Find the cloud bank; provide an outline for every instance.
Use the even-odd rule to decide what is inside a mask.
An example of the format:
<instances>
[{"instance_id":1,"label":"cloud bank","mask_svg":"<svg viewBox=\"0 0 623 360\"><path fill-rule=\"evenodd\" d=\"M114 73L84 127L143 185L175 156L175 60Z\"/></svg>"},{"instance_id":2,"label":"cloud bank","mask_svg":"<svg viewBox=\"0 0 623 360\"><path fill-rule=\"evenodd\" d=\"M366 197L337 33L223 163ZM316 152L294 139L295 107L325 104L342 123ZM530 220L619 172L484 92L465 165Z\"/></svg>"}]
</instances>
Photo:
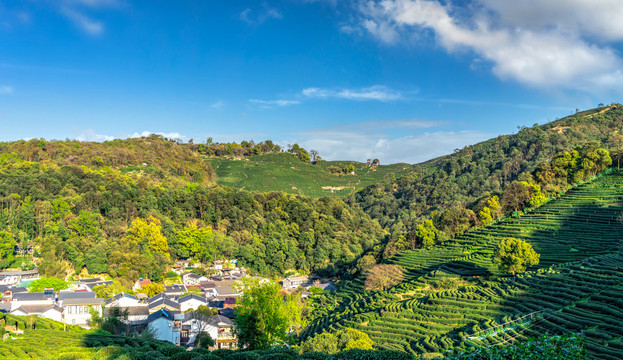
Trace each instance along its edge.
<instances>
[{"instance_id":1,"label":"cloud bank","mask_svg":"<svg viewBox=\"0 0 623 360\"><path fill-rule=\"evenodd\" d=\"M512 80L536 88L561 88L579 90L592 93L614 90L622 93L623 87L622 60L611 44L623 40L623 2L616 0L521 0L479 0L465 7L458 7L435 0L384 0L380 1L365 1L360 4L358 26L385 44L397 44L401 41L415 38L428 31L432 32L439 46L450 53L465 51L474 53L478 59L489 63L494 74L502 80Z\"/></svg>"}]
</instances>

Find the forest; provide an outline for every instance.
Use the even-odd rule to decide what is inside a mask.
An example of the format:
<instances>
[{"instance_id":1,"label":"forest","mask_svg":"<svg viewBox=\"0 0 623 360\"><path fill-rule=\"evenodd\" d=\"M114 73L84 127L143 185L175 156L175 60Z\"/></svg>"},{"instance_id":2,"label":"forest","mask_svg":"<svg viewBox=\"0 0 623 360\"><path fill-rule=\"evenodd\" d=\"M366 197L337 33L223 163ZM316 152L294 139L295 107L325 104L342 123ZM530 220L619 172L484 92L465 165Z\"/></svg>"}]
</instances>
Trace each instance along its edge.
<instances>
[{"instance_id":1,"label":"forest","mask_svg":"<svg viewBox=\"0 0 623 360\"><path fill-rule=\"evenodd\" d=\"M0 157L0 229L2 249L11 249L16 243L25 248L35 246L35 256L42 258L38 269L46 276L63 276L86 269L92 274L107 274L128 284L142 276L157 281L162 278L169 264L176 259L192 257L206 263L223 258L237 258L242 265L262 275L283 274L291 270L316 271L332 275L355 260L365 251L377 244L385 235L381 227L360 210L351 208L342 201L327 198L315 199L278 192L254 193L212 185L212 169L188 148L170 140L154 136L144 139L117 140L101 144L70 141L47 142L42 140L0 144L3 153ZM5 250L1 261L10 262L11 251Z\"/></svg>"}]
</instances>

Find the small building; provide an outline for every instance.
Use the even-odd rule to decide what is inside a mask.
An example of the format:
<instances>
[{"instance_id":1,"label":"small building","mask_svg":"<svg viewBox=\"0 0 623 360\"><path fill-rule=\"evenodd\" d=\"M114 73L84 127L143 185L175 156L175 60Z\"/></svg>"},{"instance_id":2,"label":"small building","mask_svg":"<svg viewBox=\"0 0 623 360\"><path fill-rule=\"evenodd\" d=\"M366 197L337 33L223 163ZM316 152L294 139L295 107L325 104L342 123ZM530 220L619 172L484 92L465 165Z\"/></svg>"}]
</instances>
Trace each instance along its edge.
<instances>
[{"instance_id":1,"label":"small building","mask_svg":"<svg viewBox=\"0 0 623 360\"><path fill-rule=\"evenodd\" d=\"M49 303L51 304L40 304L22 305L12 310L11 313L13 315L24 316L35 315L40 317L62 322L63 308L55 304Z\"/></svg>"},{"instance_id":2,"label":"small building","mask_svg":"<svg viewBox=\"0 0 623 360\"><path fill-rule=\"evenodd\" d=\"M308 283L310 281L309 280L308 276L291 276L282 280L283 288L284 288L288 290L295 289Z\"/></svg>"},{"instance_id":3,"label":"small building","mask_svg":"<svg viewBox=\"0 0 623 360\"><path fill-rule=\"evenodd\" d=\"M192 273L187 273L183 275L183 281L185 285L199 285L203 282L208 280L208 278L207 277Z\"/></svg>"},{"instance_id":4,"label":"small building","mask_svg":"<svg viewBox=\"0 0 623 360\"><path fill-rule=\"evenodd\" d=\"M67 324L74 325L79 325L83 327L90 327L91 317L90 308L96 311L101 317L102 313L102 304L105 299L92 297L88 298L86 297L81 298L79 297L71 297L63 300L62 305L63 310L62 321Z\"/></svg>"},{"instance_id":5,"label":"small building","mask_svg":"<svg viewBox=\"0 0 623 360\"><path fill-rule=\"evenodd\" d=\"M54 294L49 295L44 292L21 292L19 293L13 293L12 297L11 306L11 312L16 309L25 305L49 305L54 304L55 298Z\"/></svg>"},{"instance_id":6,"label":"small building","mask_svg":"<svg viewBox=\"0 0 623 360\"><path fill-rule=\"evenodd\" d=\"M162 297L164 298L148 303L148 307L149 311L150 314L162 310L175 311L179 311L180 307L179 303L173 300L166 297Z\"/></svg>"},{"instance_id":7,"label":"small building","mask_svg":"<svg viewBox=\"0 0 623 360\"><path fill-rule=\"evenodd\" d=\"M118 307L123 308L140 305L139 300L133 295L125 293L120 293L110 298L105 301L105 307Z\"/></svg>"},{"instance_id":8,"label":"small building","mask_svg":"<svg viewBox=\"0 0 623 360\"><path fill-rule=\"evenodd\" d=\"M179 298L178 301L180 308L180 312L186 312L189 310L195 310L202 306L207 306L207 300L200 296L194 294L190 294Z\"/></svg>"},{"instance_id":9,"label":"small building","mask_svg":"<svg viewBox=\"0 0 623 360\"><path fill-rule=\"evenodd\" d=\"M176 285L171 285L165 286L165 294L170 297L176 297L187 291L187 289L185 285L181 284L174 284Z\"/></svg>"},{"instance_id":10,"label":"small building","mask_svg":"<svg viewBox=\"0 0 623 360\"><path fill-rule=\"evenodd\" d=\"M128 325L132 327L133 326L137 326L146 324L147 319L149 315L149 310L147 305L138 305L140 306L135 306L120 308L119 309L122 313L127 311L127 316L128 314L127 320L121 320ZM107 314L109 310L110 312L110 308L105 310Z\"/></svg>"},{"instance_id":11,"label":"small building","mask_svg":"<svg viewBox=\"0 0 623 360\"><path fill-rule=\"evenodd\" d=\"M139 278L134 284L132 288L133 291L137 291L143 288L144 287L152 284L152 282L148 279Z\"/></svg>"},{"instance_id":12,"label":"small building","mask_svg":"<svg viewBox=\"0 0 623 360\"><path fill-rule=\"evenodd\" d=\"M232 320L224 316L220 315L216 315L211 317L209 321L212 326L216 327L217 331L217 336L215 340L215 344L214 349L233 349L237 347L237 339Z\"/></svg>"},{"instance_id":13,"label":"small building","mask_svg":"<svg viewBox=\"0 0 623 360\"><path fill-rule=\"evenodd\" d=\"M148 330L153 333L155 338L159 340L168 341L176 345L180 345L181 341L180 337L181 325L185 315L178 311L173 311L165 309L161 309L161 310L151 313L146 320Z\"/></svg>"},{"instance_id":14,"label":"small building","mask_svg":"<svg viewBox=\"0 0 623 360\"><path fill-rule=\"evenodd\" d=\"M235 297L226 297L224 301L223 308L224 309L232 309L236 307L237 305L237 298Z\"/></svg>"},{"instance_id":15,"label":"small building","mask_svg":"<svg viewBox=\"0 0 623 360\"><path fill-rule=\"evenodd\" d=\"M0 285L13 285L25 280L34 280L40 278L37 267L36 269L30 270L6 271L0 272Z\"/></svg>"}]
</instances>

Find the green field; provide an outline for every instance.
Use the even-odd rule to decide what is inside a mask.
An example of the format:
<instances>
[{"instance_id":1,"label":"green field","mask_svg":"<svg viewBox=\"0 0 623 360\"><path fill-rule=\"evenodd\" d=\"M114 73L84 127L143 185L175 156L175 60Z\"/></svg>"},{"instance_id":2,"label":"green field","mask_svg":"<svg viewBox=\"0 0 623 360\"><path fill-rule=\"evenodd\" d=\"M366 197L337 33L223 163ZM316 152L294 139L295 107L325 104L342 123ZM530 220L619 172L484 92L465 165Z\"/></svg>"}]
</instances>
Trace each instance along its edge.
<instances>
[{"instance_id":1,"label":"green field","mask_svg":"<svg viewBox=\"0 0 623 360\"><path fill-rule=\"evenodd\" d=\"M369 334L379 348L397 350L418 354L437 353L483 345L502 345L530 336L571 333L581 334L591 357L598 359L620 359L623 352L623 253L623 224L618 220L623 211L623 172L616 172L575 187L560 197L534 210L464 234L432 249L419 249L399 254L391 260L405 269L405 281L387 292L364 290L362 278L343 284L334 295L314 296L314 319L304 333L303 338L325 331L334 331L344 326L357 328ZM502 277L490 259L496 242L508 236L522 239L530 243L541 256L540 265L515 279ZM434 285L446 282L455 285L440 288Z\"/></svg>"},{"instance_id":2,"label":"green field","mask_svg":"<svg viewBox=\"0 0 623 360\"><path fill-rule=\"evenodd\" d=\"M316 198L325 196L344 197L359 189L377 182L387 175L393 173L397 177L414 169L412 165L404 164L381 165L377 167L369 167L364 163L360 163L348 161L322 161L315 165L302 162L292 154L282 153L270 153L237 160L213 157L207 159L217 175L217 183L224 186L258 192L281 191L293 194L300 194ZM348 174L334 175L326 169L331 166L342 168L351 163L355 166L355 175Z\"/></svg>"}]
</instances>

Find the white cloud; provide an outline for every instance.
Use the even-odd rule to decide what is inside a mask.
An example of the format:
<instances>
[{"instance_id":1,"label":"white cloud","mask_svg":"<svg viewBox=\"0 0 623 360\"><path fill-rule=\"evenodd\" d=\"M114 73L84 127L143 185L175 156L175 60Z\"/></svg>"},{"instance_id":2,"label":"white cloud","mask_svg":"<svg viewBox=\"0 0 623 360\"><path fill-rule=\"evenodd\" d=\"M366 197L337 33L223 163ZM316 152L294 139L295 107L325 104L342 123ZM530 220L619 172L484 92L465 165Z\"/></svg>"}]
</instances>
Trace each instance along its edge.
<instances>
[{"instance_id":1,"label":"white cloud","mask_svg":"<svg viewBox=\"0 0 623 360\"><path fill-rule=\"evenodd\" d=\"M78 27L82 30L89 34L93 35L97 35L101 34L104 30L104 26L102 22L94 20L80 12L70 8L66 7L62 9L62 14L66 16L70 20Z\"/></svg>"},{"instance_id":2,"label":"white cloud","mask_svg":"<svg viewBox=\"0 0 623 360\"><path fill-rule=\"evenodd\" d=\"M105 25L100 21L95 19L91 16L87 15L87 10L94 11L113 8L119 8L124 4L118 0L63 0L57 2L58 10L78 28L90 35L99 35L103 33L105 29Z\"/></svg>"},{"instance_id":3,"label":"white cloud","mask_svg":"<svg viewBox=\"0 0 623 360\"><path fill-rule=\"evenodd\" d=\"M545 2L536 0L482 0L466 8L457 8L443 4L436 0L385 0L381 1L367 1L360 6L361 18L358 25L385 43L393 44L399 41L402 35L409 38L423 30L432 30L439 44L450 53L469 49L479 57L491 63L494 74L502 79L511 79L534 87L579 89L589 92L597 92L611 90L623 90L622 60L608 42L623 39L623 2L612 0L549 0Z\"/></svg>"},{"instance_id":4,"label":"white cloud","mask_svg":"<svg viewBox=\"0 0 623 360\"><path fill-rule=\"evenodd\" d=\"M216 109L220 109L224 107L226 105L224 101L220 100L218 100L210 105L210 108Z\"/></svg>"},{"instance_id":5,"label":"white cloud","mask_svg":"<svg viewBox=\"0 0 623 360\"><path fill-rule=\"evenodd\" d=\"M431 128L440 123L429 121L412 120L408 121L379 121L358 123L345 126L311 130L294 134L298 139L292 139L290 143L297 143L306 148L318 150L321 157L326 160L353 160L364 161L370 158L379 158L383 164L396 163L419 163L442 155L451 153L455 149L487 139L494 135L481 132L468 130L458 131L419 131L411 134L395 136L390 135L391 129L402 129L403 133L410 129L414 131L423 128Z\"/></svg>"},{"instance_id":6,"label":"white cloud","mask_svg":"<svg viewBox=\"0 0 623 360\"><path fill-rule=\"evenodd\" d=\"M89 129L85 131L80 135L76 137L76 140L80 141L91 142L96 142L111 141L115 139L115 138L116 137L102 134L97 134L94 130L90 129Z\"/></svg>"},{"instance_id":7,"label":"white cloud","mask_svg":"<svg viewBox=\"0 0 623 360\"><path fill-rule=\"evenodd\" d=\"M259 105L264 108L271 108L274 106L284 107L285 106L300 104L300 101L292 100L286 100L282 99L276 100L267 100L251 99L250 98L249 103Z\"/></svg>"},{"instance_id":8,"label":"white cloud","mask_svg":"<svg viewBox=\"0 0 623 360\"><path fill-rule=\"evenodd\" d=\"M372 87L357 89L343 89L335 90L310 87L302 90L302 94L307 97L320 98L336 98L352 100L358 100L362 101L367 100L386 101L390 101L402 99L402 94L398 91L389 88L384 86L377 85Z\"/></svg>"},{"instance_id":9,"label":"white cloud","mask_svg":"<svg viewBox=\"0 0 623 360\"><path fill-rule=\"evenodd\" d=\"M171 139L184 141L188 141L188 137L180 134L181 133L175 132L168 132L170 133L158 132L144 131L140 133L136 132L129 136L129 138L133 138L148 137L153 134L159 135L166 138Z\"/></svg>"},{"instance_id":10,"label":"white cloud","mask_svg":"<svg viewBox=\"0 0 623 360\"><path fill-rule=\"evenodd\" d=\"M282 14L279 10L272 8L268 8L266 7L256 15L254 13L250 8L247 8L240 13L240 19L245 22L251 25L259 25L271 19L277 19L279 20L284 18Z\"/></svg>"},{"instance_id":11,"label":"white cloud","mask_svg":"<svg viewBox=\"0 0 623 360\"><path fill-rule=\"evenodd\" d=\"M14 89L10 86L2 85L4 86L0 86L0 95L9 95L14 93Z\"/></svg>"}]
</instances>

